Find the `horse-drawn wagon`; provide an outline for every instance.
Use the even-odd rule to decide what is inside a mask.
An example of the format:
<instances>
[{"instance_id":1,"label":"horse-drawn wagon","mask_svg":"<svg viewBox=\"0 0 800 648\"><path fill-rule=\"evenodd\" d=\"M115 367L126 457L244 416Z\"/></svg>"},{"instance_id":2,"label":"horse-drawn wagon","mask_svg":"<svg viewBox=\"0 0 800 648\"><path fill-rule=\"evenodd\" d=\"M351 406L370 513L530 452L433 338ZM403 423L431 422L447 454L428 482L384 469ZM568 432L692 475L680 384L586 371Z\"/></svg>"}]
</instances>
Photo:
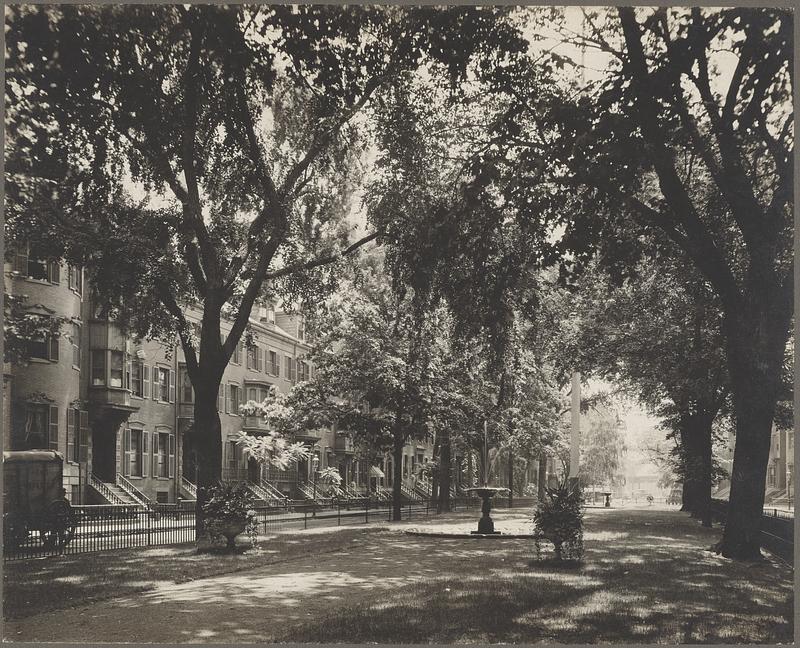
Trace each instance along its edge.
<instances>
[{"instance_id":1,"label":"horse-drawn wagon","mask_svg":"<svg viewBox=\"0 0 800 648\"><path fill-rule=\"evenodd\" d=\"M22 544L34 548L37 531L39 540L46 549L58 548L62 552L74 535L77 522L65 492L62 481L63 459L58 452L46 450L3 452L4 511L3 516L3 540L6 551L16 551Z\"/></svg>"}]
</instances>

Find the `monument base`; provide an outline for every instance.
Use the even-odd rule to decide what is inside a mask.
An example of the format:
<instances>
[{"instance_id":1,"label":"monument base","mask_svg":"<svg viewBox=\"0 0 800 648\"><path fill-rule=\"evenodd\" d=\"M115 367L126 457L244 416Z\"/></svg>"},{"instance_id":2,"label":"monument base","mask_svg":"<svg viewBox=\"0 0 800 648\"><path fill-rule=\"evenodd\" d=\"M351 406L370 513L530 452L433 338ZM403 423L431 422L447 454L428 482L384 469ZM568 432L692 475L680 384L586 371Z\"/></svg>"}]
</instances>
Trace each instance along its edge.
<instances>
[{"instance_id":1,"label":"monument base","mask_svg":"<svg viewBox=\"0 0 800 648\"><path fill-rule=\"evenodd\" d=\"M485 531L475 530L470 532L473 535L501 535L502 533L503 532L495 531Z\"/></svg>"}]
</instances>

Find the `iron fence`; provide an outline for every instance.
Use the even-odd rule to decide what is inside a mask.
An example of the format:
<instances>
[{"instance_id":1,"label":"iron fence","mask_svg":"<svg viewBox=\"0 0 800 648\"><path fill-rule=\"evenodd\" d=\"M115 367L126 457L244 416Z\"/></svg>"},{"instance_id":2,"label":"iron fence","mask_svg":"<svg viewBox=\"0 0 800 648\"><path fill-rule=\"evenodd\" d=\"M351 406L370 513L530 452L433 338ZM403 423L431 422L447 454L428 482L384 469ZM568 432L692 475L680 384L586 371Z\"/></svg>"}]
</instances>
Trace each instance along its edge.
<instances>
[{"instance_id":1,"label":"iron fence","mask_svg":"<svg viewBox=\"0 0 800 648\"><path fill-rule=\"evenodd\" d=\"M775 508L764 508L762 513L760 533L762 546L788 561L792 561L793 557L794 521L794 514L790 511L785 511ZM724 523L727 515L728 501L713 499L711 507L713 516Z\"/></svg>"},{"instance_id":2,"label":"iron fence","mask_svg":"<svg viewBox=\"0 0 800 648\"><path fill-rule=\"evenodd\" d=\"M63 554L68 555L91 552L188 543L195 541L195 502L185 501L178 504L153 504L151 508L129 505L79 505L71 507L69 518L55 519L46 515L28 516L11 526L4 520L3 555L4 561ZM305 529L312 527L363 524L393 521L393 502L364 497L336 500L323 504L306 500L288 501L287 505L254 507L260 533L266 534L280 530ZM428 499L403 500L400 509L400 520L425 519L438 513L437 500ZM450 512L479 511L481 504L480 498L460 496L450 499ZM532 507L535 500L531 498L513 498L513 508ZM492 508L503 509L510 507L508 498L495 498Z\"/></svg>"},{"instance_id":3,"label":"iron fence","mask_svg":"<svg viewBox=\"0 0 800 648\"><path fill-rule=\"evenodd\" d=\"M7 515L4 521L3 556L4 561L63 554L68 555L91 552L186 543L195 541L195 519L194 502L185 501L179 504L155 504L149 509L141 506L125 505L83 505L71 507L69 516L56 519L47 515L29 515L10 523ZM287 506L260 506L253 509L259 524L259 531L264 534L285 529L303 529L315 526L337 526L391 521L393 517L392 503L365 498L341 500L324 505L306 501L290 501ZM401 520L423 519L436 512L436 502L429 499L403 502L400 510ZM479 508L480 502L475 498L456 498L451 501L451 510L458 511Z\"/></svg>"}]
</instances>

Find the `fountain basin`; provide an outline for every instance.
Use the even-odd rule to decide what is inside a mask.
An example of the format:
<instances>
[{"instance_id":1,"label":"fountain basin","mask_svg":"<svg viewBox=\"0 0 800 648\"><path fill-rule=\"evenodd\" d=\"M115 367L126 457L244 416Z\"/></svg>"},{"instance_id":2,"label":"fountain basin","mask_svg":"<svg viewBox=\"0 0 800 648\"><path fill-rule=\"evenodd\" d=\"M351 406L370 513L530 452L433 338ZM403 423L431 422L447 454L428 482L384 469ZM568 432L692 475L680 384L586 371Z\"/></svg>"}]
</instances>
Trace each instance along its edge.
<instances>
[{"instance_id":1,"label":"fountain basin","mask_svg":"<svg viewBox=\"0 0 800 648\"><path fill-rule=\"evenodd\" d=\"M533 534L511 533L496 532L487 534L475 531L467 532L443 532L409 529L404 531L408 535L423 537L432 537L442 539L462 539L466 538L485 539L498 539L502 540L511 539L535 539L537 536Z\"/></svg>"},{"instance_id":2,"label":"fountain basin","mask_svg":"<svg viewBox=\"0 0 800 648\"><path fill-rule=\"evenodd\" d=\"M496 493L507 491L510 489L499 487L490 487L485 485L480 487L475 487L464 489L467 492L475 492L482 500L482 516L479 521L477 530L472 532L472 535L480 535L484 536L499 535L502 533L494 530L494 524L489 514L491 510L491 499Z\"/></svg>"}]
</instances>

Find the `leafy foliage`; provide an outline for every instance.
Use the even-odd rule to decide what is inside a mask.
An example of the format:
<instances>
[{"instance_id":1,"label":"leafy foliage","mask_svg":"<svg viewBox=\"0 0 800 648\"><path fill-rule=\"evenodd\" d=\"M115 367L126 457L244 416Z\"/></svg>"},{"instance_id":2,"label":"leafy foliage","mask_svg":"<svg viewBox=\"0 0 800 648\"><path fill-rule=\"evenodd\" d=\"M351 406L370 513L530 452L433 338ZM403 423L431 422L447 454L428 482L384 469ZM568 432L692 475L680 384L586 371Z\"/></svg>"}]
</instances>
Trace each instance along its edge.
<instances>
[{"instance_id":1,"label":"leafy foliage","mask_svg":"<svg viewBox=\"0 0 800 648\"><path fill-rule=\"evenodd\" d=\"M231 523L242 521L245 525L245 531L251 540L251 544L255 545L258 529L258 521L253 507L254 501L251 493L244 483L220 483L207 489L206 498L203 504L203 511L206 517L204 523L212 535L222 536L221 530Z\"/></svg>"},{"instance_id":2,"label":"leafy foliage","mask_svg":"<svg viewBox=\"0 0 800 648\"><path fill-rule=\"evenodd\" d=\"M554 544L556 560L565 559L579 561L583 556L583 521L582 496L580 490L565 483L555 488L545 488L545 497L538 502L533 517L535 535L540 535ZM535 541L537 556L540 551L540 542L538 537Z\"/></svg>"}]
</instances>

